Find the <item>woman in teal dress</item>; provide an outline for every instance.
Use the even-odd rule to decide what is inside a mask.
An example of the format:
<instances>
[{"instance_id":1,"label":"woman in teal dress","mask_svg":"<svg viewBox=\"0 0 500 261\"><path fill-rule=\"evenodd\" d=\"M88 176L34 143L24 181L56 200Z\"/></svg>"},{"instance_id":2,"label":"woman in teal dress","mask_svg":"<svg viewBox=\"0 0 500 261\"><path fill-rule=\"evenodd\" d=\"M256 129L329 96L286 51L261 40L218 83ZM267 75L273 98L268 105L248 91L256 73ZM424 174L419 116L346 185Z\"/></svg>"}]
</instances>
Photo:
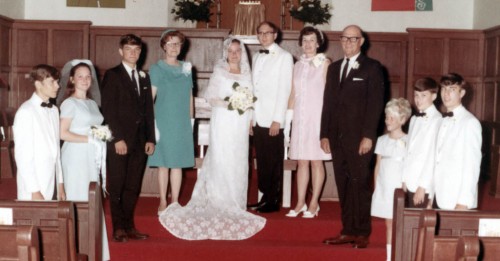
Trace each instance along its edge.
<instances>
[{"instance_id":1,"label":"woman in teal dress","mask_svg":"<svg viewBox=\"0 0 500 261\"><path fill-rule=\"evenodd\" d=\"M194 167L194 149L191 119L193 115L193 102L192 93L193 83L190 63L177 60L186 37L176 30L167 30L161 35L160 44L165 53L164 59L151 66L149 72L151 79L153 95L155 102L155 113L157 128L157 142L155 151L148 161L148 166L158 167L158 175L160 198L160 204L158 208L158 213L162 212L167 206L167 192L169 180L171 187L171 203L177 203L182 180L182 168Z\"/></svg>"}]
</instances>

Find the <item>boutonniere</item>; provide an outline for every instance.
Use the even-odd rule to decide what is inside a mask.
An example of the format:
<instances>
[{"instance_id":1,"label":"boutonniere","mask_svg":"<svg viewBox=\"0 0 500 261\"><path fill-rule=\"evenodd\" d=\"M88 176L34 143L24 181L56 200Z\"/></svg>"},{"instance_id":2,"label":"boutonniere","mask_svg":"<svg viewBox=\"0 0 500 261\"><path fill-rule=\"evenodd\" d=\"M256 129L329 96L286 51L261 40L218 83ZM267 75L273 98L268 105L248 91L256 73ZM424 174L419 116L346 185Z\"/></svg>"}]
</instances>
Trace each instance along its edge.
<instances>
[{"instance_id":1,"label":"boutonniere","mask_svg":"<svg viewBox=\"0 0 500 261\"><path fill-rule=\"evenodd\" d=\"M400 139L397 141L397 142L400 147L405 148L406 148L406 142L404 140Z\"/></svg>"},{"instance_id":2,"label":"boutonniere","mask_svg":"<svg viewBox=\"0 0 500 261\"><path fill-rule=\"evenodd\" d=\"M360 65L358 62L359 61L354 61L354 63L353 63L351 68L354 69L358 69Z\"/></svg>"},{"instance_id":3,"label":"boutonniere","mask_svg":"<svg viewBox=\"0 0 500 261\"><path fill-rule=\"evenodd\" d=\"M319 54L317 54L311 61L313 65L317 68L322 65L325 60L326 60L326 56L322 53Z\"/></svg>"},{"instance_id":4,"label":"boutonniere","mask_svg":"<svg viewBox=\"0 0 500 261\"><path fill-rule=\"evenodd\" d=\"M145 78L146 77L146 73L143 71L139 71L139 74L141 78Z\"/></svg>"},{"instance_id":5,"label":"boutonniere","mask_svg":"<svg viewBox=\"0 0 500 261\"><path fill-rule=\"evenodd\" d=\"M187 77L190 73L191 75L192 68L192 64L189 62L184 62L182 68L182 73L186 75Z\"/></svg>"}]
</instances>

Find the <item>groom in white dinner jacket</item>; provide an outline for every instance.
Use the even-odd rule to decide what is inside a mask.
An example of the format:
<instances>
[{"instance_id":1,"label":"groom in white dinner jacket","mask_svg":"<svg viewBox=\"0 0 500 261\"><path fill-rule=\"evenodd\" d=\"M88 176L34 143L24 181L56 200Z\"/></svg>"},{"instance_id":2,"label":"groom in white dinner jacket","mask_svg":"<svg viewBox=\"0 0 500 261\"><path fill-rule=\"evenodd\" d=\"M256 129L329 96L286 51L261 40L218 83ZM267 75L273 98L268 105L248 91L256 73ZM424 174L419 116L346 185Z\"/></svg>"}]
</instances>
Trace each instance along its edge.
<instances>
[{"instance_id":1,"label":"groom in white dinner jacket","mask_svg":"<svg viewBox=\"0 0 500 261\"><path fill-rule=\"evenodd\" d=\"M273 24L267 21L261 23L257 28L257 36L262 48L253 58L253 88L254 95L259 99L255 102L253 117L253 127L254 143L256 151L258 180L258 189L264 194L259 203L249 206L261 213L275 212L279 210L279 206L283 173L284 147L284 138L283 131L285 120L285 114L287 109L289 96L291 91L293 64L293 58L291 54L283 49L275 43L278 33L277 27Z\"/></svg>"},{"instance_id":2,"label":"groom in white dinner jacket","mask_svg":"<svg viewBox=\"0 0 500 261\"><path fill-rule=\"evenodd\" d=\"M49 98L56 98L59 87L58 83L59 75L58 70L51 66L42 64L34 67L30 73L30 77L36 89L31 98L22 104L17 111L14 121L13 127L15 147L15 156L17 167L17 198L20 200L52 200L54 192L54 175L58 183L57 192L57 199L61 200L65 200L65 196L60 158L59 113L55 105L49 103Z\"/></svg>"}]
</instances>

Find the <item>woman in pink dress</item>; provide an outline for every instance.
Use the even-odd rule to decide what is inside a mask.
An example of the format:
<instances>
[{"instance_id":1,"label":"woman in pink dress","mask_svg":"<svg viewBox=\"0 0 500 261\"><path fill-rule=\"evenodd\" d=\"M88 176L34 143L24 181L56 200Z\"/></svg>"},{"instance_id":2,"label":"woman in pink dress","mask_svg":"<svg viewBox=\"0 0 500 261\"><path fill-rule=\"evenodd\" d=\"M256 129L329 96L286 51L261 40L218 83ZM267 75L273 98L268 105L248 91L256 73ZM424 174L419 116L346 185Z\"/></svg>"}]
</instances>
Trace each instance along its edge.
<instances>
[{"instance_id":1,"label":"woman in pink dress","mask_svg":"<svg viewBox=\"0 0 500 261\"><path fill-rule=\"evenodd\" d=\"M300 32L299 43L303 51L299 61L294 66L292 91L289 100L285 126L285 139L290 140L290 127L288 127L293 118L292 132L290 144L290 159L298 160L297 181L298 200L295 208L290 210L286 216L291 217L296 217L303 212L302 218L312 218L318 215L320 209L319 204L319 198L325 178L325 171L323 161L331 159L331 154L324 153L320 146L320 134L321 116L323 101L323 96L327 70L330 60L326 58L323 53L318 53L318 49L322 46L323 42L322 32L312 27L306 27ZM312 186L313 190L311 200L308 208L306 202L306 194L309 181L310 171L311 168Z\"/></svg>"}]
</instances>

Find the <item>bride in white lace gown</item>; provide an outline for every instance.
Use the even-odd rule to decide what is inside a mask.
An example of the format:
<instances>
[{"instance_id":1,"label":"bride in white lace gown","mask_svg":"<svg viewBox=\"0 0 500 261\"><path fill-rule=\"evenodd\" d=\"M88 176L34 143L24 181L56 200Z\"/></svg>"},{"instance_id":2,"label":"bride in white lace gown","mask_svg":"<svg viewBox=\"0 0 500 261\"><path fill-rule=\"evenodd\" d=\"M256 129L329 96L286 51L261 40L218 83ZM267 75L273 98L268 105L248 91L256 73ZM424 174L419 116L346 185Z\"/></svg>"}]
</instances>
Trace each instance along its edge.
<instances>
[{"instance_id":1,"label":"bride in white lace gown","mask_svg":"<svg viewBox=\"0 0 500 261\"><path fill-rule=\"evenodd\" d=\"M188 240L214 239L219 240L239 240L246 239L257 233L264 227L266 220L262 217L254 215L246 211L248 178L249 129L252 111L247 111L241 115L235 110L228 110L224 98L232 95L233 91L232 86L236 81L241 86L252 89L251 73L247 54L244 46L238 39L230 37L224 41L223 58L216 64L207 89L204 96L212 106L212 113L210 121L210 143L194 188L191 199L184 208L177 203L171 204L159 217L161 224L171 233L177 237Z\"/></svg>"}]
</instances>

